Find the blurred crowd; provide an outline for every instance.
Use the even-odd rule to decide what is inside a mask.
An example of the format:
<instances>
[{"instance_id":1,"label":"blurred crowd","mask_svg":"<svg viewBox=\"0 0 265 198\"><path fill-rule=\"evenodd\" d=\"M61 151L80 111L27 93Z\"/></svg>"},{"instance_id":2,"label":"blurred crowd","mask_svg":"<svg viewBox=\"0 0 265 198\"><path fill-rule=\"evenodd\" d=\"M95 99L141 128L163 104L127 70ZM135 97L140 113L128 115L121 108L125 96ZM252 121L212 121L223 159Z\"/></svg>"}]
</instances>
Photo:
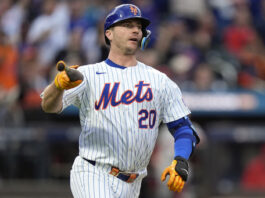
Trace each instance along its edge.
<instances>
[{"instance_id":1,"label":"blurred crowd","mask_svg":"<svg viewBox=\"0 0 265 198\"><path fill-rule=\"evenodd\" d=\"M265 1L259 0L139 0L132 1L121 0L0 0L0 115L1 125L7 121L14 123L21 122L21 116L26 110L40 109L40 94L43 90L53 79L56 72L55 65L58 60L63 60L69 65L83 65L97 62L106 59L108 54L108 49L105 44L103 28L104 20L110 9L121 3L133 3L139 6L145 17L149 18L152 22L149 28L152 32L152 37L149 47L144 51L139 51L138 58L142 61L165 73L179 85L183 91L219 91L246 89L261 91L265 89ZM15 111L15 115L8 114Z\"/></svg>"}]
</instances>

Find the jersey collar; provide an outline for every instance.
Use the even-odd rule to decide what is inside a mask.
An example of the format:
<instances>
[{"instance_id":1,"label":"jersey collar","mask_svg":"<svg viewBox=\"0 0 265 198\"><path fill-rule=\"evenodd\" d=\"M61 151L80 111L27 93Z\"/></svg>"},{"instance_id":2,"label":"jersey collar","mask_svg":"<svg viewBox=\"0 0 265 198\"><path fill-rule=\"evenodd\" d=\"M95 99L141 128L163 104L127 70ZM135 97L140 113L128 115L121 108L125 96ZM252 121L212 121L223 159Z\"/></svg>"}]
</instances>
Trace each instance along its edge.
<instances>
[{"instance_id":1,"label":"jersey collar","mask_svg":"<svg viewBox=\"0 0 265 198\"><path fill-rule=\"evenodd\" d=\"M105 63L112 67L117 67L115 68L123 69L127 68L127 67L120 65L119 65L115 63L109 59L107 58L105 61Z\"/></svg>"}]
</instances>

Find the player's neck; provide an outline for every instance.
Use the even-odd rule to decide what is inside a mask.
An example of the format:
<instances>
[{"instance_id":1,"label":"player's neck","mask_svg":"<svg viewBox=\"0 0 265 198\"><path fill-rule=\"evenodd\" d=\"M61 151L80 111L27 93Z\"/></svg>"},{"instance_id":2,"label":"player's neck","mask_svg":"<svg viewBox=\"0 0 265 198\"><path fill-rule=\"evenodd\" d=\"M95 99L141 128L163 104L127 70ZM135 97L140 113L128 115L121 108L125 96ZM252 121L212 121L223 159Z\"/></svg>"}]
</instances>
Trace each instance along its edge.
<instances>
[{"instance_id":1,"label":"player's neck","mask_svg":"<svg viewBox=\"0 0 265 198\"><path fill-rule=\"evenodd\" d=\"M136 56L134 55L126 55L114 52L111 49L108 56L108 60L109 59L115 63L122 66L126 67L135 66L137 63Z\"/></svg>"}]
</instances>

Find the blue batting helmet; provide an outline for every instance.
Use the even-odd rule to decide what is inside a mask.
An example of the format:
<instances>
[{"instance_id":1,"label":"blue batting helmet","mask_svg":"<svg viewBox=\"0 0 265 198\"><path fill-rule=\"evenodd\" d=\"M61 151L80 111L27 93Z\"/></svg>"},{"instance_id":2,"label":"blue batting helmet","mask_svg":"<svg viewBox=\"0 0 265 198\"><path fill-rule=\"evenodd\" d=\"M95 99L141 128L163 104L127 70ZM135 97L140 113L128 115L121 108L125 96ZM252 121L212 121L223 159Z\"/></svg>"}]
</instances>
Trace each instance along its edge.
<instances>
[{"instance_id":1,"label":"blue batting helmet","mask_svg":"<svg viewBox=\"0 0 265 198\"><path fill-rule=\"evenodd\" d=\"M116 7L110 11L105 20L104 27L104 33L105 33L107 29L108 29L117 23L128 19L135 19L133 18L139 19L141 20L142 26L143 37L149 36L149 32L146 29L146 28L150 23L150 21L146 18L142 17L141 10L136 6L132 4L123 4ZM105 35L105 40L107 45L109 45L111 43Z\"/></svg>"}]
</instances>

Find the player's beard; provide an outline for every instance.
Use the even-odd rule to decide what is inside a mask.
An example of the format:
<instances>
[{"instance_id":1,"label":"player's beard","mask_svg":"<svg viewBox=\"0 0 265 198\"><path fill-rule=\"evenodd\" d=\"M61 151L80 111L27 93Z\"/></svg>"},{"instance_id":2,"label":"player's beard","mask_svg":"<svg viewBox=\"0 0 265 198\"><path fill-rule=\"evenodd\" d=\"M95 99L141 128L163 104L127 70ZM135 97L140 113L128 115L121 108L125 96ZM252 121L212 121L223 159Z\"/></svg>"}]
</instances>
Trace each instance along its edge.
<instances>
[{"instance_id":1,"label":"player's beard","mask_svg":"<svg viewBox=\"0 0 265 198\"><path fill-rule=\"evenodd\" d=\"M139 47L131 47L127 45L122 45L118 44L117 46L118 50L119 48L121 52L125 55L135 55L138 48Z\"/></svg>"},{"instance_id":2,"label":"player's beard","mask_svg":"<svg viewBox=\"0 0 265 198\"><path fill-rule=\"evenodd\" d=\"M134 49L130 48L125 48L124 55L135 55L137 50L137 48Z\"/></svg>"},{"instance_id":3,"label":"player's beard","mask_svg":"<svg viewBox=\"0 0 265 198\"><path fill-rule=\"evenodd\" d=\"M135 55L138 49L139 43L139 41L137 45L138 46L133 47L129 46L125 46L124 49L124 54L127 55Z\"/></svg>"},{"instance_id":4,"label":"player's beard","mask_svg":"<svg viewBox=\"0 0 265 198\"><path fill-rule=\"evenodd\" d=\"M116 38L113 39L115 40L111 43L116 47L113 48L115 48L119 51L124 55L128 56L129 55L135 55L138 49L139 43L138 41L137 45L133 45L130 43L129 42L131 41L125 40L119 40Z\"/></svg>"}]
</instances>

